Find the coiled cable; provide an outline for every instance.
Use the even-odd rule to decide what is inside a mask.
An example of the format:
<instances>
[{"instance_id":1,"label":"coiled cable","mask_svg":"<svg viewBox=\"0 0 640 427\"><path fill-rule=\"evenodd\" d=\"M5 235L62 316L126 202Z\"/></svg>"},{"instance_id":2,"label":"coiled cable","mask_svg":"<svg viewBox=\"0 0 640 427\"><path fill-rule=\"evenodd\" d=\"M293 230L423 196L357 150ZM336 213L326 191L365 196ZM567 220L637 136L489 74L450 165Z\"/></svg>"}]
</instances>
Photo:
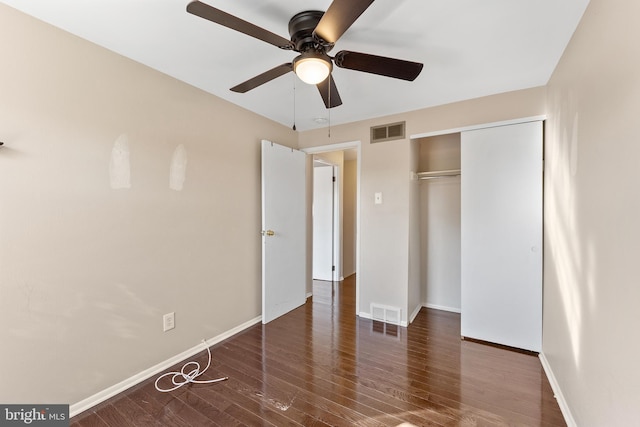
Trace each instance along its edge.
<instances>
[{"instance_id":1,"label":"coiled cable","mask_svg":"<svg viewBox=\"0 0 640 427\"><path fill-rule=\"evenodd\" d=\"M206 348L208 353L208 362L206 366L203 370L200 370L200 365L198 362L194 361L187 362L180 371L168 372L158 377L155 382L155 388L161 392L170 392L176 390L185 385L190 383L203 384L208 384L223 381L228 379L228 377L223 377L211 380L197 380L197 378L203 374L210 367L211 361L211 352L204 339L202 342ZM174 386L170 388L161 388L158 384L162 378L171 376L171 381ZM191 371L187 372L190 367L194 367Z\"/></svg>"}]
</instances>

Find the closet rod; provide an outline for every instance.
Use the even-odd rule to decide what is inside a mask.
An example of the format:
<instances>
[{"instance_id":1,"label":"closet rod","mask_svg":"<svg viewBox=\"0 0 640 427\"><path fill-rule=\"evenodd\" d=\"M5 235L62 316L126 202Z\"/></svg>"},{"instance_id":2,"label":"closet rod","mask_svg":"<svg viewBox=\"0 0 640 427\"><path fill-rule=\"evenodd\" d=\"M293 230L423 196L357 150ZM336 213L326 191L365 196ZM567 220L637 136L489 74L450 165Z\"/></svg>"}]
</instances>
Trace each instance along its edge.
<instances>
[{"instance_id":1,"label":"closet rod","mask_svg":"<svg viewBox=\"0 0 640 427\"><path fill-rule=\"evenodd\" d=\"M459 174L457 175L449 175L435 176L423 177L419 177L419 180L425 180L442 179L459 177L461 175Z\"/></svg>"},{"instance_id":2,"label":"closet rod","mask_svg":"<svg viewBox=\"0 0 640 427\"><path fill-rule=\"evenodd\" d=\"M456 177L461 175L460 169L453 170L446 170L427 172L422 172L417 174L419 180L423 180L434 179L445 178Z\"/></svg>"}]
</instances>

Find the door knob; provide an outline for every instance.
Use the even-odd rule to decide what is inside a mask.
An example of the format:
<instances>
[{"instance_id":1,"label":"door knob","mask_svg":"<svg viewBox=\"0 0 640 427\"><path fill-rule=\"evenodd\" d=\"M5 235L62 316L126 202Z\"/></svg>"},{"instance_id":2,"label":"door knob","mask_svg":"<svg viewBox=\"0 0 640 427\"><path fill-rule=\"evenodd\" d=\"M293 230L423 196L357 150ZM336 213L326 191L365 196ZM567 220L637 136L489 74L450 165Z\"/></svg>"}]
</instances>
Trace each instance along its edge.
<instances>
[{"instance_id":1,"label":"door knob","mask_svg":"<svg viewBox=\"0 0 640 427\"><path fill-rule=\"evenodd\" d=\"M275 235L275 232L272 230L268 230L264 231L263 229L262 234L263 236L267 236L270 237Z\"/></svg>"}]
</instances>

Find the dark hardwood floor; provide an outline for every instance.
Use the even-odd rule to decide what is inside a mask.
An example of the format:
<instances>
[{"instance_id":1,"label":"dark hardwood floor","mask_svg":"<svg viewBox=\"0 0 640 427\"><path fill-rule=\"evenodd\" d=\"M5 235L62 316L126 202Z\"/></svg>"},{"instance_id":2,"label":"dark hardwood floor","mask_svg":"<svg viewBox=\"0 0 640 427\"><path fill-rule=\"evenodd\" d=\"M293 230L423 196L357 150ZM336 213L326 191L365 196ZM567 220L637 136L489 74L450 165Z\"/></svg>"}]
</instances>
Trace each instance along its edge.
<instances>
[{"instance_id":1,"label":"dark hardwood floor","mask_svg":"<svg viewBox=\"0 0 640 427\"><path fill-rule=\"evenodd\" d=\"M212 347L212 366L200 379L228 376L228 380L216 384L198 385L193 384L170 393L158 393L154 386L155 377L73 418L71 426L238 426L242 425L365 426L492 426L497 425L566 426L538 358L534 355L460 339L460 315L424 308L407 329L355 317L355 285L353 276L340 283L314 282L313 298L303 306L267 325L258 324L235 336ZM205 350L195 358L206 367L207 354Z\"/></svg>"}]
</instances>

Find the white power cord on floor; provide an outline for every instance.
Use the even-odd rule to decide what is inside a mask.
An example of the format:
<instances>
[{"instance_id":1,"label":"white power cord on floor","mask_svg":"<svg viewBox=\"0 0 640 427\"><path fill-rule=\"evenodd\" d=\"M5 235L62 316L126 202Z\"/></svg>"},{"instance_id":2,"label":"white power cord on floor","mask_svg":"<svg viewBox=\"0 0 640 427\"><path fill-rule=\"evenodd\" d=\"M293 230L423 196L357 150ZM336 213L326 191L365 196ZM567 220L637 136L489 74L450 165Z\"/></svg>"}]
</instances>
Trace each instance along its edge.
<instances>
[{"instance_id":1,"label":"white power cord on floor","mask_svg":"<svg viewBox=\"0 0 640 427\"><path fill-rule=\"evenodd\" d=\"M209 348L206 344L205 340L202 341L206 348L208 353L208 362L204 370L200 371L200 364L194 361L190 361L183 366L180 372L167 372L156 379L155 384L156 389L161 392L171 392L189 383L206 384L220 382L228 379L228 377L224 377L211 380L195 380L201 375L210 367L211 361L211 353ZM166 389L161 388L157 385L161 379L168 376L172 376L171 381L173 383L174 387ZM191 371L186 372L189 366L195 367Z\"/></svg>"}]
</instances>

